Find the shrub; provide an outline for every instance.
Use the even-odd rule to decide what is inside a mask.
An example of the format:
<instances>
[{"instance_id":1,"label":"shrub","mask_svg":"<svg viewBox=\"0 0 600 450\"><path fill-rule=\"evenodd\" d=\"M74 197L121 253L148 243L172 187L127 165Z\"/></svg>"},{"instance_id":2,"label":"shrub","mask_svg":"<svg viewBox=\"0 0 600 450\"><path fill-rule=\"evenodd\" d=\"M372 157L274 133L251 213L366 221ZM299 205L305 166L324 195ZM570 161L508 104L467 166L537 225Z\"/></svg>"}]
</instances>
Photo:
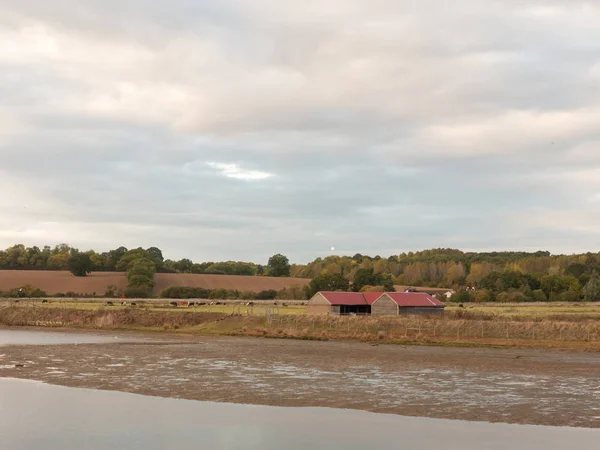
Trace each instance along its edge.
<instances>
[{"instance_id":1,"label":"shrub","mask_svg":"<svg viewBox=\"0 0 600 450\"><path fill-rule=\"evenodd\" d=\"M151 290L149 287L141 286L134 286L132 287L128 287L124 292L125 297L130 299L135 298L149 298L151 295Z\"/></svg>"},{"instance_id":2,"label":"shrub","mask_svg":"<svg viewBox=\"0 0 600 450\"><path fill-rule=\"evenodd\" d=\"M256 294L256 299L259 300L271 300L276 299L277 295L278 294L276 290L263 290Z\"/></svg>"},{"instance_id":3,"label":"shrub","mask_svg":"<svg viewBox=\"0 0 600 450\"><path fill-rule=\"evenodd\" d=\"M20 297L35 298L48 297L48 294L40 289L30 285L26 285L19 288L12 289L9 293L9 297Z\"/></svg>"},{"instance_id":4,"label":"shrub","mask_svg":"<svg viewBox=\"0 0 600 450\"><path fill-rule=\"evenodd\" d=\"M163 298L181 299L198 298L210 298L211 291L209 289L189 287L176 286L172 286L162 291L161 296Z\"/></svg>"},{"instance_id":5,"label":"shrub","mask_svg":"<svg viewBox=\"0 0 600 450\"><path fill-rule=\"evenodd\" d=\"M537 302L545 302L548 300L543 290L539 289L538 290L534 290L532 293L533 300Z\"/></svg>"},{"instance_id":6,"label":"shrub","mask_svg":"<svg viewBox=\"0 0 600 450\"><path fill-rule=\"evenodd\" d=\"M524 293L518 290L512 290L508 292L502 292L498 294L497 298L499 302L507 303L511 303L526 302L530 300Z\"/></svg>"}]
</instances>

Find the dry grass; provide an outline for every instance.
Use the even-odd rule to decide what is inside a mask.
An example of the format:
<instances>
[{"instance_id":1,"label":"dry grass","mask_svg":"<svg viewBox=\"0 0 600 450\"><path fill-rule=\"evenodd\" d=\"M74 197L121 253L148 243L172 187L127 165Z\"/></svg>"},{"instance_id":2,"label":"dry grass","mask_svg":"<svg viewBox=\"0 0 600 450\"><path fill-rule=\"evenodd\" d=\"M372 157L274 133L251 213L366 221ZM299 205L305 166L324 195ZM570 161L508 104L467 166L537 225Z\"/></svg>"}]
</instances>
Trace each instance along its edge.
<instances>
[{"instance_id":1,"label":"dry grass","mask_svg":"<svg viewBox=\"0 0 600 450\"><path fill-rule=\"evenodd\" d=\"M538 321L512 320L506 317L480 318L474 317L464 318L448 315L444 317L402 316L391 317L313 316L294 313L271 316L233 314L229 311L217 312L190 311L186 309L113 307L107 308L90 305L75 307L44 305L31 306L5 306L0 308L0 325L13 326L53 326L87 328L104 328L162 330L177 330L181 332L208 335L228 335L327 340L355 340L388 343L404 343L419 344L520 346L600 350L600 321L566 321L546 320Z\"/></svg>"}]
</instances>

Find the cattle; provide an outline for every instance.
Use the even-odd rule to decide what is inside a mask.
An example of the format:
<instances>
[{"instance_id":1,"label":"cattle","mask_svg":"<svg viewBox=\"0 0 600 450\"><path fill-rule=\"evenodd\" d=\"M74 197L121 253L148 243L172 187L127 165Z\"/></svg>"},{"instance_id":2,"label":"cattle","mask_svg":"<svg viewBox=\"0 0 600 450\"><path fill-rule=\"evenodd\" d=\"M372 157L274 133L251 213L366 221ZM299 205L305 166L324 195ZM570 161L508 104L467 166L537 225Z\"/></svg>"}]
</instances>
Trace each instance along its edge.
<instances>
[{"instance_id":1,"label":"cattle","mask_svg":"<svg viewBox=\"0 0 600 450\"><path fill-rule=\"evenodd\" d=\"M197 306L204 306L208 303L204 302L199 302L198 301Z\"/></svg>"},{"instance_id":2,"label":"cattle","mask_svg":"<svg viewBox=\"0 0 600 450\"><path fill-rule=\"evenodd\" d=\"M284 307L288 307L287 303L282 303L283 308Z\"/></svg>"},{"instance_id":3,"label":"cattle","mask_svg":"<svg viewBox=\"0 0 600 450\"><path fill-rule=\"evenodd\" d=\"M191 302L187 302L187 306L190 307L192 307L196 306L196 303L192 301Z\"/></svg>"},{"instance_id":4,"label":"cattle","mask_svg":"<svg viewBox=\"0 0 600 450\"><path fill-rule=\"evenodd\" d=\"M106 306L114 306L114 303L111 301L107 301L106 304Z\"/></svg>"},{"instance_id":5,"label":"cattle","mask_svg":"<svg viewBox=\"0 0 600 450\"><path fill-rule=\"evenodd\" d=\"M278 304L278 302L273 302L273 305L277 306Z\"/></svg>"},{"instance_id":6,"label":"cattle","mask_svg":"<svg viewBox=\"0 0 600 450\"><path fill-rule=\"evenodd\" d=\"M176 307L178 306L178 303L174 301L173 301L169 303L171 305L169 306Z\"/></svg>"},{"instance_id":7,"label":"cattle","mask_svg":"<svg viewBox=\"0 0 600 450\"><path fill-rule=\"evenodd\" d=\"M216 302L216 305L222 305L222 303L220 302Z\"/></svg>"},{"instance_id":8,"label":"cattle","mask_svg":"<svg viewBox=\"0 0 600 450\"><path fill-rule=\"evenodd\" d=\"M132 306L137 306L137 303L136 302L132 302L131 305Z\"/></svg>"},{"instance_id":9,"label":"cattle","mask_svg":"<svg viewBox=\"0 0 600 450\"><path fill-rule=\"evenodd\" d=\"M211 306L215 305L215 302L210 302L210 306Z\"/></svg>"},{"instance_id":10,"label":"cattle","mask_svg":"<svg viewBox=\"0 0 600 450\"><path fill-rule=\"evenodd\" d=\"M126 306L127 304L126 300L125 302L124 300L122 303L122 306Z\"/></svg>"},{"instance_id":11,"label":"cattle","mask_svg":"<svg viewBox=\"0 0 600 450\"><path fill-rule=\"evenodd\" d=\"M18 300L13 301L16 303L19 303L21 301L17 299Z\"/></svg>"},{"instance_id":12,"label":"cattle","mask_svg":"<svg viewBox=\"0 0 600 450\"><path fill-rule=\"evenodd\" d=\"M461 304L459 304L459 308L464 308L464 306L461 302Z\"/></svg>"},{"instance_id":13,"label":"cattle","mask_svg":"<svg viewBox=\"0 0 600 450\"><path fill-rule=\"evenodd\" d=\"M254 306L254 302L249 302L244 305L246 306L254 307L252 306Z\"/></svg>"},{"instance_id":14,"label":"cattle","mask_svg":"<svg viewBox=\"0 0 600 450\"><path fill-rule=\"evenodd\" d=\"M46 299L42 300L43 305L44 303L48 303L48 301L49 300Z\"/></svg>"}]
</instances>

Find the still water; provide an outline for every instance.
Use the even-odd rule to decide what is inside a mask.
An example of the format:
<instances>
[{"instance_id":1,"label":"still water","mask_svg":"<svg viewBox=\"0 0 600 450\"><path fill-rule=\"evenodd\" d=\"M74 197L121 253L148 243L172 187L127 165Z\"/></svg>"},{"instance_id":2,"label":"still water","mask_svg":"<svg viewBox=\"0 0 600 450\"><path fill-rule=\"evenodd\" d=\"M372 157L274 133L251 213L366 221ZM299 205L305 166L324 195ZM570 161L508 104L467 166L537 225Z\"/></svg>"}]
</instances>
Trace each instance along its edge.
<instances>
[{"instance_id":1,"label":"still water","mask_svg":"<svg viewBox=\"0 0 600 450\"><path fill-rule=\"evenodd\" d=\"M145 339L135 338L129 338L121 336L117 336L94 334L72 333L51 331L46 332L42 331L21 330L9 329L0 329L0 346L5 345L49 345L72 344L102 344L114 342L133 342L144 341Z\"/></svg>"},{"instance_id":2,"label":"still water","mask_svg":"<svg viewBox=\"0 0 600 450\"><path fill-rule=\"evenodd\" d=\"M358 411L317 408L288 408L212 403L151 397L123 393L59 387L37 382L0 378L0 449L7 450L95 450L118 449L169 450L210 449L278 450L393 449L497 450L512 449L542 450L576 448L580 450L598 450L600 441L600 430L495 424L404 417Z\"/></svg>"}]
</instances>

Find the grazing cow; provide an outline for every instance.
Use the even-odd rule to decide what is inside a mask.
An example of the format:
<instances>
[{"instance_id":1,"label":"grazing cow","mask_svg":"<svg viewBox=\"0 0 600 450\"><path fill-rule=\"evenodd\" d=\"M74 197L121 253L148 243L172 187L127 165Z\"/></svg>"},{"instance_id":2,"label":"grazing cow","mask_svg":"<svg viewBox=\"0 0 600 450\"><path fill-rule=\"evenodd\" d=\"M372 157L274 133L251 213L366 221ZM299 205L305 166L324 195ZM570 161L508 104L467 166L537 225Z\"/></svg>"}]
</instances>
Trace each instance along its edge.
<instances>
[{"instance_id":1,"label":"grazing cow","mask_svg":"<svg viewBox=\"0 0 600 450\"><path fill-rule=\"evenodd\" d=\"M178 303L174 301L170 302L170 305L174 307L177 307L178 305Z\"/></svg>"},{"instance_id":2,"label":"grazing cow","mask_svg":"<svg viewBox=\"0 0 600 450\"><path fill-rule=\"evenodd\" d=\"M216 302L216 305L220 305L223 303L219 302Z\"/></svg>"},{"instance_id":3,"label":"grazing cow","mask_svg":"<svg viewBox=\"0 0 600 450\"><path fill-rule=\"evenodd\" d=\"M461 304L459 304L459 308L464 308L464 306L461 302Z\"/></svg>"},{"instance_id":4,"label":"grazing cow","mask_svg":"<svg viewBox=\"0 0 600 450\"><path fill-rule=\"evenodd\" d=\"M204 302L198 302L197 305L200 306L204 306L208 303Z\"/></svg>"},{"instance_id":5,"label":"grazing cow","mask_svg":"<svg viewBox=\"0 0 600 450\"><path fill-rule=\"evenodd\" d=\"M132 306L137 306L137 303L136 302L132 302L131 305Z\"/></svg>"},{"instance_id":6,"label":"grazing cow","mask_svg":"<svg viewBox=\"0 0 600 450\"><path fill-rule=\"evenodd\" d=\"M108 301L107 303L106 301L106 306L114 306L114 303L112 301Z\"/></svg>"},{"instance_id":7,"label":"grazing cow","mask_svg":"<svg viewBox=\"0 0 600 450\"><path fill-rule=\"evenodd\" d=\"M254 306L254 302L250 302L246 304L248 305L246 306L249 306L253 307Z\"/></svg>"},{"instance_id":8,"label":"grazing cow","mask_svg":"<svg viewBox=\"0 0 600 450\"><path fill-rule=\"evenodd\" d=\"M288 307L287 303L282 303L283 308L284 307Z\"/></svg>"},{"instance_id":9,"label":"grazing cow","mask_svg":"<svg viewBox=\"0 0 600 450\"><path fill-rule=\"evenodd\" d=\"M124 300L122 303L122 306L126 306L127 304L126 300L125 302Z\"/></svg>"},{"instance_id":10,"label":"grazing cow","mask_svg":"<svg viewBox=\"0 0 600 450\"><path fill-rule=\"evenodd\" d=\"M44 303L48 303L48 301L49 300L46 299L42 300L43 305Z\"/></svg>"},{"instance_id":11,"label":"grazing cow","mask_svg":"<svg viewBox=\"0 0 600 450\"><path fill-rule=\"evenodd\" d=\"M194 302L187 302L187 306L189 307L193 307L197 304Z\"/></svg>"},{"instance_id":12,"label":"grazing cow","mask_svg":"<svg viewBox=\"0 0 600 450\"><path fill-rule=\"evenodd\" d=\"M215 302L210 302L210 306L211 306L215 305Z\"/></svg>"},{"instance_id":13,"label":"grazing cow","mask_svg":"<svg viewBox=\"0 0 600 450\"><path fill-rule=\"evenodd\" d=\"M273 305L277 306L278 304L278 302L273 302Z\"/></svg>"}]
</instances>

